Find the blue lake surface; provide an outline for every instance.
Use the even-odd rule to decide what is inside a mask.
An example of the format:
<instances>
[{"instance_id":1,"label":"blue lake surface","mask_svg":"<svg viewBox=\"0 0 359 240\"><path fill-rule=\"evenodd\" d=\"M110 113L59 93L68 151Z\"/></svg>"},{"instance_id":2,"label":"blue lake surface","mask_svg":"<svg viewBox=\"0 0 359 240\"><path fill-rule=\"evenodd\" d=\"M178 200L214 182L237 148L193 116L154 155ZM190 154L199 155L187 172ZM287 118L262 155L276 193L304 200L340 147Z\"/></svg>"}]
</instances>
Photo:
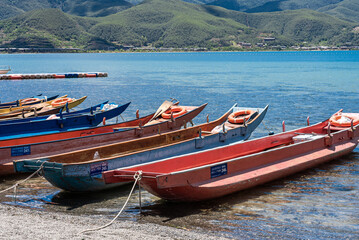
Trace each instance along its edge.
<instances>
[{"instance_id":1,"label":"blue lake surface","mask_svg":"<svg viewBox=\"0 0 359 240\"><path fill-rule=\"evenodd\" d=\"M165 99L175 98L185 105L197 105L208 103L206 109L195 119L195 123L204 122L208 113L211 121L220 116L235 103L249 107L263 107L269 103L269 110L263 124L253 133L252 138L266 135L269 130L280 133L283 119L288 130L304 126L309 115L311 123L323 121L341 108L346 112L359 112L359 51L330 51L326 52L260 52L220 53L114 53L92 54L26 54L0 55L0 65L10 65L13 73L107 72L110 76L106 78L55 79L0 81L0 100L4 102L41 93L48 96L63 94L78 98L85 95L89 97L80 107L87 107L106 100L121 104L131 101L132 103L123 115L126 120L134 118L136 109L140 109L140 115L152 113ZM357 148L352 154L311 170L249 190L204 203L196 204L173 204L164 202L149 194L145 195L145 219L156 222L154 216L161 219L161 223L189 228L188 224L202 228L216 229L232 238L245 239L261 238L308 239L327 239L336 238L359 239L359 152ZM105 193L107 205L97 198L73 208L65 201L70 195L51 189L55 199L61 202L67 212L83 212L87 214L108 212L111 218L120 209L124 199L115 197L109 193ZM133 200L125 217L136 220L143 219L138 213L137 202ZM170 215L178 208L184 209L181 215ZM121 196L129 192L126 188Z\"/></svg>"}]
</instances>

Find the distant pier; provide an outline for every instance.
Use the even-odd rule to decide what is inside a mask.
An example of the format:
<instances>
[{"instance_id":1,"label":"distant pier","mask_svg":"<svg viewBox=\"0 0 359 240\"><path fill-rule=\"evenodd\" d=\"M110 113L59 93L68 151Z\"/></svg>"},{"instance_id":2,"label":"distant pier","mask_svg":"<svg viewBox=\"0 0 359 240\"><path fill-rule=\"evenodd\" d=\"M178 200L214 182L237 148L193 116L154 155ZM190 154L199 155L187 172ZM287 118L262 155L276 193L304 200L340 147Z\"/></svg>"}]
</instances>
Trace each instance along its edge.
<instances>
[{"instance_id":1,"label":"distant pier","mask_svg":"<svg viewBox=\"0 0 359 240\"><path fill-rule=\"evenodd\" d=\"M89 73L61 73L63 74L55 73L42 73L22 74L0 74L0 80L14 80L43 79L47 79L54 78L52 79L65 78L80 78L101 77L107 77L108 75L107 73L103 72L93 72Z\"/></svg>"}]
</instances>

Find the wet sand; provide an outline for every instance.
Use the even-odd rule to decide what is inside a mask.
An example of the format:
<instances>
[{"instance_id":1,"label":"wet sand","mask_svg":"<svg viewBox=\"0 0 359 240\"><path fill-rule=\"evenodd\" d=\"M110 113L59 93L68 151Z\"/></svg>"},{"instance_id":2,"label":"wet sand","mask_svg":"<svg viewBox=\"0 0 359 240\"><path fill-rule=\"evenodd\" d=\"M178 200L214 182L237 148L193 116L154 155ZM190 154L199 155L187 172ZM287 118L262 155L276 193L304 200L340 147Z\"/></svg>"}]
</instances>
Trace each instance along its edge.
<instances>
[{"instance_id":1,"label":"wet sand","mask_svg":"<svg viewBox=\"0 0 359 240\"><path fill-rule=\"evenodd\" d=\"M104 216L99 215L90 217L69 215L62 213L49 212L27 209L0 204L0 238L9 239L207 239L225 239L227 238L201 232L191 231L180 229L149 223L140 223L120 220L116 221L110 226L101 230L81 234L80 232L85 230L102 226L110 222L110 220Z\"/></svg>"}]
</instances>

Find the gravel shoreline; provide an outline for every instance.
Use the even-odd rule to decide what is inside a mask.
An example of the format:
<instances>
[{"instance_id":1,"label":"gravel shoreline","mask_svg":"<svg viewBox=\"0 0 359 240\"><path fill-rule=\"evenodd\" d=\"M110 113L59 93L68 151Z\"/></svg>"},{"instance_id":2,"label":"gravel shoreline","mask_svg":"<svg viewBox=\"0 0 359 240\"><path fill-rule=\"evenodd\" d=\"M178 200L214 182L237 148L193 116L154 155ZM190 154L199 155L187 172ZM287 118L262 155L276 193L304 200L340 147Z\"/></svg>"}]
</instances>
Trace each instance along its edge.
<instances>
[{"instance_id":1,"label":"gravel shoreline","mask_svg":"<svg viewBox=\"0 0 359 240\"><path fill-rule=\"evenodd\" d=\"M111 226L101 230L80 234L81 231L102 226L110 222L109 219L103 216L97 216L97 218L93 218L82 216L66 215L68 214L41 211L21 208L0 204L0 238L3 239L143 239L202 239L206 240L215 239L228 239L223 237L211 235L199 232L180 229L149 223L140 223L129 221L116 220Z\"/></svg>"}]
</instances>

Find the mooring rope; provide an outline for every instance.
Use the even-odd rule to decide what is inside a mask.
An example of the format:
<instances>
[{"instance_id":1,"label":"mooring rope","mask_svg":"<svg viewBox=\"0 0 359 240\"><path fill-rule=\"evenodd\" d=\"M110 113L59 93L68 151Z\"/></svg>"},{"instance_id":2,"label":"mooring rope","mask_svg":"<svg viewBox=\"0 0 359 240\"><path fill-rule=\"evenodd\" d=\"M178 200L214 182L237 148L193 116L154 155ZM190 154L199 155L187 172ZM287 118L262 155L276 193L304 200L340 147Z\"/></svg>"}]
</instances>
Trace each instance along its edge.
<instances>
[{"instance_id":1,"label":"mooring rope","mask_svg":"<svg viewBox=\"0 0 359 240\"><path fill-rule=\"evenodd\" d=\"M105 228L113 224L114 222L120 215L128 203L129 200L134 190L137 183L138 182L141 180L142 176L142 171L139 171L135 173L133 177L134 177L135 181L127 199L122 208L114 218L108 223L102 226L97 228L89 229L83 231L78 234L80 234L92 231L97 231Z\"/></svg>"},{"instance_id":2,"label":"mooring rope","mask_svg":"<svg viewBox=\"0 0 359 240\"><path fill-rule=\"evenodd\" d=\"M29 176L23 180L19 181L12 186L6 189L0 191L0 193L2 193L12 189L14 189L14 193L16 197L17 188L19 185L25 182L30 179L35 175L39 173L42 169L45 162L44 162L40 165L39 169L38 169Z\"/></svg>"},{"instance_id":3,"label":"mooring rope","mask_svg":"<svg viewBox=\"0 0 359 240\"><path fill-rule=\"evenodd\" d=\"M262 119L262 122L264 126L264 128L268 131L269 135L273 135L274 133L272 130L268 129L264 121Z\"/></svg>"}]
</instances>

